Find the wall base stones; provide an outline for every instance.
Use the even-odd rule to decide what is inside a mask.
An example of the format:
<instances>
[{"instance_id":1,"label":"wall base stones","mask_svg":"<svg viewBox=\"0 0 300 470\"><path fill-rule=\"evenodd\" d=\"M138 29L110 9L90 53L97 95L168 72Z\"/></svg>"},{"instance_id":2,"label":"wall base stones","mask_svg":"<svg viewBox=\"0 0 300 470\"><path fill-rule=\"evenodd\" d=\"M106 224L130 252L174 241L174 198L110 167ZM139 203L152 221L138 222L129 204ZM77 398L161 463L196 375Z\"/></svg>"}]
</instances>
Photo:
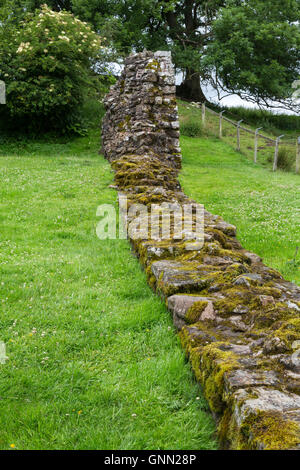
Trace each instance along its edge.
<instances>
[{"instance_id":1,"label":"wall base stones","mask_svg":"<svg viewBox=\"0 0 300 470\"><path fill-rule=\"evenodd\" d=\"M130 241L146 272L149 284L165 301L172 315L183 346L217 423L221 443L224 448L239 449L300 449L300 288L284 280L278 272L264 265L258 256L243 249L236 237L236 228L220 218L205 211L205 225L204 244L201 249L186 249L191 240L162 239L156 240L146 237ZM138 203L146 205L166 203L183 205L192 202L181 190L177 177L181 162L179 142L179 128L175 95L174 72L169 54L165 52L144 52L129 57L125 62L125 68L119 81L112 88L105 101L107 112L103 122L102 132L104 153L114 169L117 189L128 197L128 206Z\"/></svg>"}]
</instances>

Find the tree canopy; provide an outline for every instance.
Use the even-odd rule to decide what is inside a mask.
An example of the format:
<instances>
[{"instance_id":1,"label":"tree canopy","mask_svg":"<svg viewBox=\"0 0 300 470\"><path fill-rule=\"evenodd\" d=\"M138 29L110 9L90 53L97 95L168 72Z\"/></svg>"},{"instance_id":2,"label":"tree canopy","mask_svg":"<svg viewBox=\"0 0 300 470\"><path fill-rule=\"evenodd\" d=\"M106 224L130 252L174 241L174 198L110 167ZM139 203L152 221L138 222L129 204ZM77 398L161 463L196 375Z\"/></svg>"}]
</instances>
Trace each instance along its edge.
<instances>
[{"instance_id":1,"label":"tree canopy","mask_svg":"<svg viewBox=\"0 0 300 470\"><path fill-rule=\"evenodd\" d=\"M296 106L292 99L293 90L292 84L300 75L300 0L102 0L49 0L48 4L53 10L68 9L81 19L92 24L95 30L110 41L110 46L121 57L133 51L167 49L171 50L176 67L184 73L184 81L179 91L184 97L199 101L205 100L201 85L209 82L219 92L223 90L229 93L237 93L242 97L262 105L269 105L274 101L280 102L283 106L292 108ZM45 2L36 0L17 0L17 4L27 9L32 10ZM11 0L0 0L5 3Z\"/></svg>"}]
</instances>

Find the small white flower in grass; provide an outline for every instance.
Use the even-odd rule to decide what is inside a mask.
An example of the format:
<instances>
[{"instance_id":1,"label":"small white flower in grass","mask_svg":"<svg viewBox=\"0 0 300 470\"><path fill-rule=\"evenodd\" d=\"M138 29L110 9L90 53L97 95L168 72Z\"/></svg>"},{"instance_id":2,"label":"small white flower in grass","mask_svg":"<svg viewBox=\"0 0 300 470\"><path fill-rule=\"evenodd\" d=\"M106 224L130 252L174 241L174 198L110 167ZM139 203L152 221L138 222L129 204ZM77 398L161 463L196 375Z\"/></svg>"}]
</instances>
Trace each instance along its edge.
<instances>
[{"instance_id":1,"label":"small white flower in grass","mask_svg":"<svg viewBox=\"0 0 300 470\"><path fill-rule=\"evenodd\" d=\"M198 396L197 395L196 400L200 400L200 397Z\"/></svg>"},{"instance_id":2,"label":"small white flower in grass","mask_svg":"<svg viewBox=\"0 0 300 470\"><path fill-rule=\"evenodd\" d=\"M136 416L137 418L137 414L133 413L131 416L135 418Z\"/></svg>"}]
</instances>

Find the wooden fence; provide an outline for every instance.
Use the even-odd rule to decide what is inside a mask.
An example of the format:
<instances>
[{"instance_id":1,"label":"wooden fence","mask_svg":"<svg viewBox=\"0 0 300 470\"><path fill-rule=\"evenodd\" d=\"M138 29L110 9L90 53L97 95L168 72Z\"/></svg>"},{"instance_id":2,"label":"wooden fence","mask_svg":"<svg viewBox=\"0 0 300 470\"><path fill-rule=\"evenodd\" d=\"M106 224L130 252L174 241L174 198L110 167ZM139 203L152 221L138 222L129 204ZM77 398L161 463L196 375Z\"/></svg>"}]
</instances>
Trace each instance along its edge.
<instances>
[{"instance_id":1,"label":"wooden fence","mask_svg":"<svg viewBox=\"0 0 300 470\"><path fill-rule=\"evenodd\" d=\"M300 137L292 139L287 139L283 140L284 134L274 139L261 133L261 127L256 129L255 131L242 125L243 120L236 122L223 115L227 110L218 113L204 104L192 103L198 107L202 106L202 123L205 128L208 117L207 112L218 117L218 128L215 133L222 139L224 132L224 125L234 126L236 130L236 149L241 152L241 133L246 133L253 136L253 161L257 163L260 148L258 144L260 139L267 143L266 145L273 148L274 146L274 151L272 159L273 163L273 171L276 171L278 167L279 146L289 147L293 153L293 146L295 151L295 169L296 173L300 174ZM252 148L248 146L247 149ZM249 141L247 141L248 145Z\"/></svg>"}]
</instances>

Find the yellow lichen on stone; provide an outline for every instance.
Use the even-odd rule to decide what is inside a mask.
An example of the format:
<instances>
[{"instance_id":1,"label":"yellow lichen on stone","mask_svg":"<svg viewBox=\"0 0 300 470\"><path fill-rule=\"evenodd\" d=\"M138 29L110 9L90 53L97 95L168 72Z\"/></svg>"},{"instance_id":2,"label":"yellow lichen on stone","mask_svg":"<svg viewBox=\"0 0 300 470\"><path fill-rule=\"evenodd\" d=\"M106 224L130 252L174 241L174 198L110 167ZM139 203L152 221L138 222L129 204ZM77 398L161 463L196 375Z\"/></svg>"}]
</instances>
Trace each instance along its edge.
<instances>
[{"instance_id":1,"label":"yellow lichen on stone","mask_svg":"<svg viewBox=\"0 0 300 470\"><path fill-rule=\"evenodd\" d=\"M225 405L222 399L223 395L224 381L224 374L239 367L238 358L232 351L221 348L224 346L226 347L226 343L222 342L215 342L204 347L202 353L201 368L203 377L202 382L205 396L213 412L218 414L222 412Z\"/></svg>"}]
</instances>

